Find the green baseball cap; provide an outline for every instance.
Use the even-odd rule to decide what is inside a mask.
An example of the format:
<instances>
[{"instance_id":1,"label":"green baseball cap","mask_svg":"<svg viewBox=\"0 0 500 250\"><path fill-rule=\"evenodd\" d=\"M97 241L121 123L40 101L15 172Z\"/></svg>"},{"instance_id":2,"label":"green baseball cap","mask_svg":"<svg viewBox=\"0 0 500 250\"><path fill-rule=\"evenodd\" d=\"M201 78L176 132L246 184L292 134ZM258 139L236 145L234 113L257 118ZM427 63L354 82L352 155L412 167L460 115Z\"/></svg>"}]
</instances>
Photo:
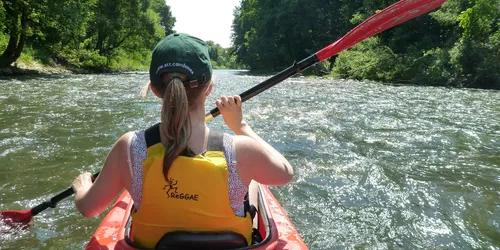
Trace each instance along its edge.
<instances>
[{"instance_id":1,"label":"green baseball cap","mask_svg":"<svg viewBox=\"0 0 500 250\"><path fill-rule=\"evenodd\" d=\"M176 33L165 37L157 44L153 51L150 67L150 79L152 83L157 86L161 85L161 73L175 72L187 74L188 80L191 84L198 83L193 87L207 83L212 78L212 67L207 44L201 39L182 33Z\"/></svg>"}]
</instances>

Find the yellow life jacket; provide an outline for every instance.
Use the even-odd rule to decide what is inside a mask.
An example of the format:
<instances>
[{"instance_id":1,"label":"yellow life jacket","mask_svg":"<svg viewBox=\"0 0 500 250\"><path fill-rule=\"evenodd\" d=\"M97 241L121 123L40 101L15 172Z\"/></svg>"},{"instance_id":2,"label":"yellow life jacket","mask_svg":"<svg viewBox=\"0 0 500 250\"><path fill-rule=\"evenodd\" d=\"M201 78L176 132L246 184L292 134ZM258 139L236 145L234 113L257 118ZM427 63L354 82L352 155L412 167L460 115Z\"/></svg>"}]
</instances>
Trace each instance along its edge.
<instances>
[{"instance_id":1,"label":"yellow life jacket","mask_svg":"<svg viewBox=\"0 0 500 250\"><path fill-rule=\"evenodd\" d=\"M247 243L251 245L252 231L252 220L249 212L245 212L246 218L235 216L230 204L228 189L228 168L223 150L222 132L210 130L207 152L203 155L198 155L194 157L180 156L175 159L170 168L167 182L162 173L165 149L160 139L159 123L146 130L147 158L142 162L143 174L142 199L140 208L132 216L132 233L135 243L141 247L154 248L162 236L169 232L178 231L208 231L212 232L229 231L239 233L247 239Z\"/></svg>"}]
</instances>

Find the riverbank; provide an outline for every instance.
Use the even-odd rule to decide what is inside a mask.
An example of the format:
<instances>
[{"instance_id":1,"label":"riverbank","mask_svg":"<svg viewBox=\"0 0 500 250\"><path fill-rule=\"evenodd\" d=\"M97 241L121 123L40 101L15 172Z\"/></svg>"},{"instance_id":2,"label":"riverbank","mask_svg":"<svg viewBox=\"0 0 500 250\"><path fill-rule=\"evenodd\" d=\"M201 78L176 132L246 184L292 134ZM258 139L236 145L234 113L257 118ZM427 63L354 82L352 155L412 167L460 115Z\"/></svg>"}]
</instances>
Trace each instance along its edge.
<instances>
[{"instance_id":1,"label":"riverbank","mask_svg":"<svg viewBox=\"0 0 500 250\"><path fill-rule=\"evenodd\" d=\"M6 77L11 76L33 76L56 75L81 74L88 74L111 73L121 73L135 71L146 71L146 69L122 69L118 70L104 69L86 69L70 67L66 67L62 65L57 64L51 65L43 64L37 61L33 61L28 63L23 62L19 62L13 63L10 67L4 68L0 68L0 76Z\"/></svg>"},{"instance_id":2,"label":"riverbank","mask_svg":"<svg viewBox=\"0 0 500 250\"><path fill-rule=\"evenodd\" d=\"M33 76L56 75L79 74L97 74L116 73L137 72L142 71L146 72L149 70L146 68L123 68L118 70L106 69L87 69L66 67L61 65L48 65L35 61L27 63L21 62L13 63L10 67L4 68L0 68L0 77L17 76ZM235 69L213 68L217 70L236 71L247 71L242 69Z\"/></svg>"},{"instance_id":3,"label":"riverbank","mask_svg":"<svg viewBox=\"0 0 500 250\"><path fill-rule=\"evenodd\" d=\"M37 61L31 61L29 62L17 62L7 68L0 68L0 77L19 76L35 76L58 75L85 74L111 74L137 72L147 72L147 68L122 68L118 70L106 69L87 69L66 67L58 64L50 64L52 65L43 64ZM459 87L447 84L435 85L428 83L423 83L415 84L408 80L403 80L399 81L388 82L384 81L376 81L384 85L401 86L426 86L454 88L483 89L489 89L496 90L496 88L483 88L471 85L467 85ZM330 74L322 74L318 75L313 72L314 68L309 68L291 77L293 78L326 79L341 81L349 80L347 78L341 77ZM279 73L279 71L265 70L227 69L223 68L214 68L215 70L228 71L240 71L252 76L271 76ZM361 79L354 79L360 81L365 81ZM367 81L371 81L373 80L365 79Z\"/></svg>"},{"instance_id":4,"label":"riverbank","mask_svg":"<svg viewBox=\"0 0 500 250\"><path fill-rule=\"evenodd\" d=\"M73 73L73 71L64 67L60 65L49 66L37 62L25 63L21 62L17 63L17 62L6 68L0 68L0 76L10 76L33 75L44 75L65 74L69 74Z\"/></svg>"}]
</instances>

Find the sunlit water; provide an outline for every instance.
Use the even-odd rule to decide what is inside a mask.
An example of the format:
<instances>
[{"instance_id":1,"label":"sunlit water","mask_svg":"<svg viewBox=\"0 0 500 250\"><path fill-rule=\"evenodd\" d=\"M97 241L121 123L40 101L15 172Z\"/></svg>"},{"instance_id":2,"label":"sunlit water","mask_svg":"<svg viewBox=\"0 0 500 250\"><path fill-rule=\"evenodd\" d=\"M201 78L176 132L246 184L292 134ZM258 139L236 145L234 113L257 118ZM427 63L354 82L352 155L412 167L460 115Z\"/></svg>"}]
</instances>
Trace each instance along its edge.
<instances>
[{"instance_id":1,"label":"sunlit water","mask_svg":"<svg viewBox=\"0 0 500 250\"><path fill-rule=\"evenodd\" d=\"M308 246L314 249L500 249L500 91L404 86L389 86L376 83L322 79L292 78L246 102L244 106L246 119L261 136L281 151L295 167L295 178L289 185L272 189ZM125 132L145 128L159 120L160 102L151 96L146 101L137 97L148 77L145 73L109 75L82 75L28 78L0 79L0 210L29 209L69 187L74 178L81 172L97 172L114 141ZM0 249L80 249L85 246L104 215L91 219L82 218L74 208L71 197L53 209L49 209L34 217L29 230L16 230L0 225ZM265 79L229 71L217 71L215 89L206 108L213 109L216 96L240 93ZM219 116L208 125L220 129L224 124Z\"/></svg>"}]
</instances>

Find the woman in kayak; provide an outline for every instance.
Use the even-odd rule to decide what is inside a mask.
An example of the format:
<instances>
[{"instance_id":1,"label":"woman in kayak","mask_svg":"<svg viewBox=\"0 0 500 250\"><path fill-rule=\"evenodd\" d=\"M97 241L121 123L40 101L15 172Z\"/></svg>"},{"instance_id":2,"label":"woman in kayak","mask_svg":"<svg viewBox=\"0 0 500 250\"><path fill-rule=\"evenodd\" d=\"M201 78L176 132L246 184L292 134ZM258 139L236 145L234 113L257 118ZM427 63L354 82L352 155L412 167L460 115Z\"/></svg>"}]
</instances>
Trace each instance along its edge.
<instances>
[{"instance_id":1,"label":"woman in kayak","mask_svg":"<svg viewBox=\"0 0 500 250\"><path fill-rule=\"evenodd\" d=\"M126 133L118 139L109 153L98 178L92 184L91 173L82 174L76 178L72 186L75 191L75 205L82 215L89 217L102 213L125 188L132 196L135 210L132 216L132 232L135 243L142 247L153 248L164 234L175 231L232 231L242 235L247 239L247 244L251 244L252 221L245 201L252 181L270 185L284 185L293 179L293 169L284 156L258 136L243 119L241 98L237 96L221 97L216 104L226 124L236 135L231 135L209 129L205 123L205 102L213 87L212 69L207 46L202 40L185 34L176 33L161 40L154 49L150 69L150 81L148 86L157 97L162 98L161 123L144 130Z\"/></svg>"}]
</instances>

